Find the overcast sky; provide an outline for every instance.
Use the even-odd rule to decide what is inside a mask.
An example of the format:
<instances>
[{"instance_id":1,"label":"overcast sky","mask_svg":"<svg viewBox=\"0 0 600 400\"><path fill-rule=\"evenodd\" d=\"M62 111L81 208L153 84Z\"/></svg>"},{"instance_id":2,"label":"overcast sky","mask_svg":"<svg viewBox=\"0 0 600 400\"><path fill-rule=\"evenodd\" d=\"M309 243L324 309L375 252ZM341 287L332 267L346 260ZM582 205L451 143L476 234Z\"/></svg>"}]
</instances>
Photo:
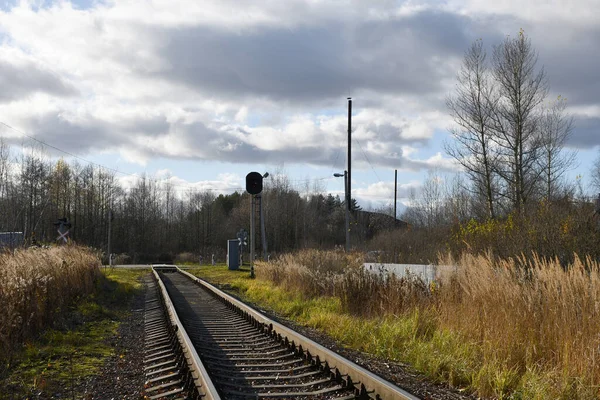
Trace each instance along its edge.
<instances>
[{"instance_id":1,"label":"overcast sky","mask_svg":"<svg viewBox=\"0 0 600 400\"><path fill-rule=\"evenodd\" d=\"M323 190L343 192L343 182L331 175L344 170L346 159L346 97L353 96L353 195L368 207L392 202L394 169L398 169L400 197L419 185L428 170L454 171L454 165L442 150L451 123L443 101L452 91L464 50L479 37L488 48L522 28L530 38L548 75L552 94L566 97L577 126L568 145L579 151L579 167L569 175L582 174L586 178L600 142L600 0L520 0L424 1L218 0L180 2L173 0L143 0L93 1L5 1L0 10L0 121L72 154L129 174L147 174L171 179L181 187L191 182L200 187L229 191L244 186L244 176L251 171L284 171L299 188L306 179L317 179ZM0 134L18 147L23 141L23 135L4 127ZM132 182L132 176L122 175L123 182ZM62 155L49 148L51 156Z\"/></svg>"}]
</instances>

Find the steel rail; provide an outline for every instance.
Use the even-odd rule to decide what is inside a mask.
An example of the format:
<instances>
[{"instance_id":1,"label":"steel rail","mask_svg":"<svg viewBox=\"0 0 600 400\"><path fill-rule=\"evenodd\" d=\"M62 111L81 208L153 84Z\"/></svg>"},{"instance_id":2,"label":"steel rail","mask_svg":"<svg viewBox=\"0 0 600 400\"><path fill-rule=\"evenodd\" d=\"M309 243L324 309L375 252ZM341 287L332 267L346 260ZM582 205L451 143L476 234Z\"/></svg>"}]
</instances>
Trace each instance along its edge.
<instances>
[{"instance_id":1,"label":"steel rail","mask_svg":"<svg viewBox=\"0 0 600 400\"><path fill-rule=\"evenodd\" d=\"M167 317L167 312L163 300L160 295L156 280L152 278L147 283L148 289L145 296L144 317L145 332L144 339L145 344L144 359L144 366L145 380L143 394L145 399L154 400L162 400L187 398L197 400L199 395L182 350L181 345L173 327Z\"/></svg>"},{"instance_id":2,"label":"steel rail","mask_svg":"<svg viewBox=\"0 0 600 400\"><path fill-rule=\"evenodd\" d=\"M266 328L272 336L280 336L299 348L301 352L307 352L309 359L316 359L336 369L342 376L346 376L347 381L356 387L357 391L372 398L379 399L422 400L417 397L334 352L285 326L272 320L240 301L205 281L191 274L176 267L177 272L187 277L238 309L244 314Z\"/></svg>"},{"instance_id":3,"label":"steel rail","mask_svg":"<svg viewBox=\"0 0 600 400\"><path fill-rule=\"evenodd\" d=\"M152 270L159 287L161 295L168 312L169 317L172 323L176 328L176 333L182 346L187 354L186 359L199 392L205 400L220 400L221 398L201 361L196 349L181 322L164 284L161 279L157 271L157 267L153 267Z\"/></svg>"}]
</instances>

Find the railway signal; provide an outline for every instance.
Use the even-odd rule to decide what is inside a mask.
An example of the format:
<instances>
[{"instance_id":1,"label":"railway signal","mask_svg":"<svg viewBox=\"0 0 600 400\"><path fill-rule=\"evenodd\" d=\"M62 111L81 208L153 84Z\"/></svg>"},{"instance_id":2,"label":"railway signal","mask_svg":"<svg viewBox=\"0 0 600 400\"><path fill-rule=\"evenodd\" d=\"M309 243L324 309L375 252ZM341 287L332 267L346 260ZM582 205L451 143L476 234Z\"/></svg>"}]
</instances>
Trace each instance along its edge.
<instances>
[{"instance_id":1,"label":"railway signal","mask_svg":"<svg viewBox=\"0 0 600 400\"><path fill-rule=\"evenodd\" d=\"M252 195L256 195L261 193L263 188L263 175L257 172L250 172L246 177L246 190Z\"/></svg>"},{"instance_id":2,"label":"railway signal","mask_svg":"<svg viewBox=\"0 0 600 400\"><path fill-rule=\"evenodd\" d=\"M250 277L254 279L254 263L255 241L255 209L257 201L261 201L259 210L261 211L261 231L263 231L261 235L263 239L263 245L264 243L264 223L262 219L262 202L260 196L259 196L263 189L263 179L269 176L268 172L263 175L257 172L249 172L246 177L246 189L249 194L251 194L251 212L250 229L251 227L250 236L250 252L251 272ZM262 246L266 249L266 244Z\"/></svg>"}]
</instances>

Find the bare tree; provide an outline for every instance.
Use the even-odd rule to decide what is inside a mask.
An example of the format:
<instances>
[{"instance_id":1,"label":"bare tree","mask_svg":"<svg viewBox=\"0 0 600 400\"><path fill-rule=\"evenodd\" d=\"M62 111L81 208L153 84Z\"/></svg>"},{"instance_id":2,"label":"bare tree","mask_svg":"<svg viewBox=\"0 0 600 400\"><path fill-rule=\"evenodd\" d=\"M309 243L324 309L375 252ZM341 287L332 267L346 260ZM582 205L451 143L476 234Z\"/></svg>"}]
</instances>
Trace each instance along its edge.
<instances>
[{"instance_id":1,"label":"bare tree","mask_svg":"<svg viewBox=\"0 0 600 400\"><path fill-rule=\"evenodd\" d=\"M19 199L21 203L21 207L15 225L19 224L24 234L25 238L30 239L33 233L37 229L49 202L48 191L50 165L44 152L42 146L29 148L25 154L25 151L21 157L21 170L18 179L18 184L20 188Z\"/></svg>"},{"instance_id":2,"label":"bare tree","mask_svg":"<svg viewBox=\"0 0 600 400\"><path fill-rule=\"evenodd\" d=\"M494 140L501 152L501 160L496 170L506 183L507 195L511 201L515 210L520 213L537 184L541 174L538 163L543 142L540 135L540 125L541 115L539 108L548 93L548 86L544 69L536 70L537 54L532 46L531 42L521 30L516 38L507 37L502 44L494 47L493 62L493 72L499 95L498 102L493 108L493 118Z\"/></svg>"},{"instance_id":3,"label":"bare tree","mask_svg":"<svg viewBox=\"0 0 600 400\"><path fill-rule=\"evenodd\" d=\"M494 167L497 157L491 144L492 109L495 105L493 85L490 79L490 74L486 66L486 54L481 40L476 40L465 53L462 66L458 74L456 92L453 96L447 98L446 103L452 117L457 126L450 129L453 141L445 143L446 152L460 163L474 184L473 187L478 197L482 197L485 201L488 217L495 218L494 202L495 198L494 187Z\"/></svg>"},{"instance_id":4,"label":"bare tree","mask_svg":"<svg viewBox=\"0 0 600 400\"><path fill-rule=\"evenodd\" d=\"M462 176L457 174L450 179L447 176L446 185L446 195L447 197L443 203L443 210L445 222L456 223L464 221L471 217L472 213L471 205L472 201L472 196L465 189L465 185L462 179Z\"/></svg>"},{"instance_id":5,"label":"bare tree","mask_svg":"<svg viewBox=\"0 0 600 400\"><path fill-rule=\"evenodd\" d=\"M420 227L432 228L444 224L444 200L446 193L446 189L438 170L429 170L427 177L418 193L412 188L409 192L409 205L403 214L401 218L411 224Z\"/></svg>"},{"instance_id":6,"label":"bare tree","mask_svg":"<svg viewBox=\"0 0 600 400\"><path fill-rule=\"evenodd\" d=\"M0 199L7 198L8 192L9 173L10 165L10 149L8 145L1 136L0 139Z\"/></svg>"},{"instance_id":7,"label":"bare tree","mask_svg":"<svg viewBox=\"0 0 600 400\"><path fill-rule=\"evenodd\" d=\"M417 192L415 188L411 187L408 194L408 203L406 208L401 215L401 219L416 227L424 227L425 225L424 214L421 209L417 197Z\"/></svg>"},{"instance_id":8,"label":"bare tree","mask_svg":"<svg viewBox=\"0 0 600 400\"><path fill-rule=\"evenodd\" d=\"M544 110L540 125L541 143L541 152L539 160L543 176L543 187L545 197L549 200L553 199L555 196L564 173L574 166L577 152L565 150L564 147L565 143L571 134L573 127L573 118L566 113L566 98L559 96L549 107Z\"/></svg>"},{"instance_id":9,"label":"bare tree","mask_svg":"<svg viewBox=\"0 0 600 400\"><path fill-rule=\"evenodd\" d=\"M9 194L9 187L11 182L10 177L10 149L8 145L1 136L0 139L0 226L5 230L9 225L9 220L10 216L13 212L11 201Z\"/></svg>"},{"instance_id":10,"label":"bare tree","mask_svg":"<svg viewBox=\"0 0 600 400\"><path fill-rule=\"evenodd\" d=\"M594 161L590 174L592 182L592 185L597 192L600 192L600 151L599 151L595 160Z\"/></svg>"}]
</instances>

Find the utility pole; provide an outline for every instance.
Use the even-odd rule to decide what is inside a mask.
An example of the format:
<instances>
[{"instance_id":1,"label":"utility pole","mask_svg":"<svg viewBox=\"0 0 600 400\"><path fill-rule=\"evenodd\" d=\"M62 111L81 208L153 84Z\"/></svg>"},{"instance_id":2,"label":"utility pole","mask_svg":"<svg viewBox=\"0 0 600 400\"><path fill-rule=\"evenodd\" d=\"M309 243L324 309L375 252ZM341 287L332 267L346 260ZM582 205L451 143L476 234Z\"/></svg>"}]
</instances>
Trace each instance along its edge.
<instances>
[{"instance_id":1,"label":"utility pole","mask_svg":"<svg viewBox=\"0 0 600 400\"><path fill-rule=\"evenodd\" d=\"M394 219L396 225L397 217L397 169L395 169L395 180L394 199Z\"/></svg>"},{"instance_id":2,"label":"utility pole","mask_svg":"<svg viewBox=\"0 0 600 400\"><path fill-rule=\"evenodd\" d=\"M347 254L350 250L350 203L346 202L345 218L346 240L346 252ZM348 175L347 171L344 171L344 180L346 192L348 193L349 189L348 183L349 185ZM347 196L346 194L347 198L349 198L348 194Z\"/></svg>"},{"instance_id":3,"label":"utility pole","mask_svg":"<svg viewBox=\"0 0 600 400\"><path fill-rule=\"evenodd\" d=\"M351 137L351 127L352 105L352 98L348 96L348 152L347 156L348 160L347 162L348 166L347 171L344 171L345 182L346 196L346 205L347 203L346 212L346 252L350 252L350 227L349 218L351 203Z\"/></svg>"},{"instance_id":4,"label":"utility pole","mask_svg":"<svg viewBox=\"0 0 600 400\"><path fill-rule=\"evenodd\" d=\"M348 159L347 178L347 201L350 205L351 195L351 125L352 103L352 98L348 96L348 148L347 155Z\"/></svg>"}]
</instances>

